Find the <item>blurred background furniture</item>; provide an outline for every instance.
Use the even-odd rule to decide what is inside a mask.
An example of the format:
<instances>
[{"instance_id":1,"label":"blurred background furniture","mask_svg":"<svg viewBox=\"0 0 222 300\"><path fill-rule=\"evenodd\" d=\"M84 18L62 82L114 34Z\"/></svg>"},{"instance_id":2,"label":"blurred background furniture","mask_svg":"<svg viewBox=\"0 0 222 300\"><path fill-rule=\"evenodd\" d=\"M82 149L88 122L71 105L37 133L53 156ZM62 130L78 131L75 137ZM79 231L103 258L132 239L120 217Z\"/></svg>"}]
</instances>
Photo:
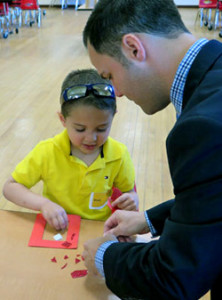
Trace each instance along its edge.
<instances>
[{"instance_id":1,"label":"blurred background furniture","mask_svg":"<svg viewBox=\"0 0 222 300\"><path fill-rule=\"evenodd\" d=\"M208 30L212 30L213 29L215 30L220 28L219 37L222 37L222 24L221 26L222 20L222 0L199 0L199 7L196 18L196 23L199 19L200 28L204 26L208 28Z\"/></svg>"}]
</instances>

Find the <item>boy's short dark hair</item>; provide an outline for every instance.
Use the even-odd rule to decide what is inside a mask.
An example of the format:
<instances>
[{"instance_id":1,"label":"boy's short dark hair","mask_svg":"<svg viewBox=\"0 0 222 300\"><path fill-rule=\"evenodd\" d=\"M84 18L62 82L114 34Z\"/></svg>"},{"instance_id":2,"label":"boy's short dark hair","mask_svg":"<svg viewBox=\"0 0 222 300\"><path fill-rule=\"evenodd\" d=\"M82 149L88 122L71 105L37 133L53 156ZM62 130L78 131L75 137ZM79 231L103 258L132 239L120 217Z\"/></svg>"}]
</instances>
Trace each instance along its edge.
<instances>
[{"instance_id":1,"label":"boy's short dark hair","mask_svg":"<svg viewBox=\"0 0 222 300\"><path fill-rule=\"evenodd\" d=\"M128 33L145 33L172 39L177 37L182 33L189 32L182 21L180 14L173 0L144 0L140 1L134 0L100 0L96 5L89 18L84 29L83 36L83 41L86 48L89 41L96 51L101 54L106 54L115 58L124 65L126 62L121 51L121 42L124 35Z\"/></svg>"},{"instance_id":2,"label":"boy's short dark hair","mask_svg":"<svg viewBox=\"0 0 222 300\"><path fill-rule=\"evenodd\" d=\"M67 75L62 84L60 96L61 111L64 117L66 118L74 107L80 104L83 105L90 105L102 110L110 110L114 116L116 110L116 100L104 97L98 97L93 94L87 96L82 98L76 99L66 102L64 101L63 94L66 89L74 85L80 85L100 83L111 84L109 80L102 78L95 69L85 69L81 70L76 70L72 71Z\"/></svg>"}]
</instances>

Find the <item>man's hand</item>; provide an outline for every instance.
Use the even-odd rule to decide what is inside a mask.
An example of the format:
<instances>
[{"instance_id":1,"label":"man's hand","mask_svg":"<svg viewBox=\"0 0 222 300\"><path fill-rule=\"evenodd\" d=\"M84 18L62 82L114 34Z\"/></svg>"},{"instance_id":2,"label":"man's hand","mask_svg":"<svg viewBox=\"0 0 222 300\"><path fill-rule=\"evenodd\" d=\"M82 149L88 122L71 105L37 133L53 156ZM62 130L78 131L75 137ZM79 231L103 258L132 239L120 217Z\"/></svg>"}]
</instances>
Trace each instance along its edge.
<instances>
[{"instance_id":1,"label":"man's hand","mask_svg":"<svg viewBox=\"0 0 222 300\"><path fill-rule=\"evenodd\" d=\"M107 241L117 240L116 239L113 235L106 235L105 237L101 237L94 239L88 240L84 245L84 251L82 255L85 265L88 270L88 272L95 276L100 276L100 275L95 265L95 256L98 249L100 245Z\"/></svg>"},{"instance_id":2,"label":"man's hand","mask_svg":"<svg viewBox=\"0 0 222 300\"><path fill-rule=\"evenodd\" d=\"M127 211L118 210L110 216L105 223L104 228L104 235L111 234L117 237L121 237L120 240L127 241L129 240L130 236L137 234L141 234L148 233L149 229L143 212Z\"/></svg>"}]
</instances>

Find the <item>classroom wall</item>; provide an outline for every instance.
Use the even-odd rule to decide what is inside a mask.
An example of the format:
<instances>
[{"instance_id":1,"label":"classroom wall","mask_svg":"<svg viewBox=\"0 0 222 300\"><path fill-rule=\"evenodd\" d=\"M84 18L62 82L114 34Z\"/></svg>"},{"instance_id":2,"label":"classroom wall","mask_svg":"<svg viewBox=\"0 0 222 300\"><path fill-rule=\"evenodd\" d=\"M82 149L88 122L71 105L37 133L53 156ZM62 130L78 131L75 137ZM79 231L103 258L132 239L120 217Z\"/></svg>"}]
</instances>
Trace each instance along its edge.
<instances>
[{"instance_id":1,"label":"classroom wall","mask_svg":"<svg viewBox=\"0 0 222 300\"><path fill-rule=\"evenodd\" d=\"M181 5L184 6L197 6L199 4L199 0L174 0L175 4L179 6Z\"/></svg>"},{"instance_id":2,"label":"classroom wall","mask_svg":"<svg viewBox=\"0 0 222 300\"><path fill-rule=\"evenodd\" d=\"M199 2L199 0L174 0L175 4L179 6L181 5L184 6L197 6ZM39 4L42 5L48 5L52 4L57 5L61 5L61 0L39 0ZM75 0L68 0L68 4L70 5L74 5L75 4ZM79 3L82 4L86 1L83 0L80 0Z\"/></svg>"},{"instance_id":3,"label":"classroom wall","mask_svg":"<svg viewBox=\"0 0 222 300\"><path fill-rule=\"evenodd\" d=\"M39 0L38 2L40 6L43 5L61 5L61 2L63 1L59 0ZM67 0L68 5L75 5L75 0ZM84 3L86 1L82 0L79 0L79 3L80 5Z\"/></svg>"}]
</instances>

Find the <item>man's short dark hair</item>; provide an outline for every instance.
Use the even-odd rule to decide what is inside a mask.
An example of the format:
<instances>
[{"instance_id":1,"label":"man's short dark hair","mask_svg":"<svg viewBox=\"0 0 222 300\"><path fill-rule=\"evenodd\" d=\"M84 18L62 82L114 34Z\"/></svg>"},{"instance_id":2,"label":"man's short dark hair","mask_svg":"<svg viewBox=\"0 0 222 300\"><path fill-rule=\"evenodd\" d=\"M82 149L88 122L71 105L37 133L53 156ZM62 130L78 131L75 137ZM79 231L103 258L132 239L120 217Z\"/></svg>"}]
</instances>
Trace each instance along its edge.
<instances>
[{"instance_id":1,"label":"man's short dark hair","mask_svg":"<svg viewBox=\"0 0 222 300\"><path fill-rule=\"evenodd\" d=\"M121 61L122 57L121 46L122 37L128 33L145 33L165 37L170 39L177 38L180 34L188 31L183 22L176 6L172 0L104 0L100 0L96 5L88 20L83 33L83 41L86 48L89 41L97 52L101 54L106 54Z\"/></svg>"}]
</instances>

